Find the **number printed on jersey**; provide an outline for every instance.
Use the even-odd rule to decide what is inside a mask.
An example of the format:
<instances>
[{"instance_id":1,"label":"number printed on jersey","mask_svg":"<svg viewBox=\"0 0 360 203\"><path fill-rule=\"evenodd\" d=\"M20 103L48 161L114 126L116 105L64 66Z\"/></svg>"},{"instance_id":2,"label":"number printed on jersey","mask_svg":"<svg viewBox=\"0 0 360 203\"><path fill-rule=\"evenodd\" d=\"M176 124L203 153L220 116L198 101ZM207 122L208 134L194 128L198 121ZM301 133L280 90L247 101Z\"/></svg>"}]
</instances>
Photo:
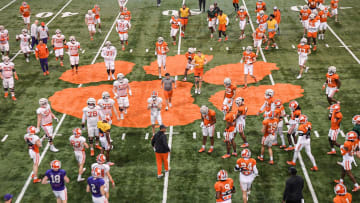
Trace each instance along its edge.
<instances>
[{"instance_id":1,"label":"number printed on jersey","mask_svg":"<svg viewBox=\"0 0 360 203\"><path fill-rule=\"evenodd\" d=\"M51 175L51 183L60 183L61 182L60 177L60 175Z\"/></svg>"},{"instance_id":2,"label":"number printed on jersey","mask_svg":"<svg viewBox=\"0 0 360 203\"><path fill-rule=\"evenodd\" d=\"M88 111L87 113L87 117L91 118L92 117L97 117L98 116L98 112L95 110L93 111Z\"/></svg>"}]
</instances>

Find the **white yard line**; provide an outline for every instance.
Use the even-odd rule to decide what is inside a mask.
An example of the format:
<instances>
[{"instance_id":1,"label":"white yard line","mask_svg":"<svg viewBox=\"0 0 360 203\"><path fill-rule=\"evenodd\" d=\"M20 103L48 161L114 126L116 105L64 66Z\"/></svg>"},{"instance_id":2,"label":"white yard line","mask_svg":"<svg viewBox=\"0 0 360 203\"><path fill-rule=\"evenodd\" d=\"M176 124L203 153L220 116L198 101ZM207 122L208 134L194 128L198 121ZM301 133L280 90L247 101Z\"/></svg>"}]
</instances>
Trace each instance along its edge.
<instances>
[{"instance_id":1,"label":"white yard line","mask_svg":"<svg viewBox=\"0 0 360 203\"><path fill-rule=\"evenodd\" d=\"M7 133L2 139L1 142L5 142L8 137Z\"/></svg>"},{"instance_id":2,"label":"white yard line","mask_svg":"<svg viewBox=\"0 0 360 203\"><path fill-rule=\"evenodd\" d=\"M295 45L293 44L292 43L292 48L295 49Z\"/></svg>"},{"instance_id":3,"label":"white yard line","mask_svg":"<svg viewBox=\"0 0 360 203\"><path fill-rule=\"evenodd\" d=\"M315 130L314 132L316 137L319 138L320 136L318 132L318 131Z\"/></svg>"},{"instance_id":4,"label":"white yard line","mask_svg":"<svg viewBox=\"0 0 360 203\"><path fill-rule=\"evenodd\" d=\"M61 13L72 1L73 0L69 0L54 16L46 23L46 27L47 26ZM21 50L20 50L9 60L12 61L21 53Z\"/></svg>"},{"instance_id":5,"label":"white yard line","mask_svg":"<svg viewBox=\"0 0 360 203\"><path fill-rule=\"evenodd\" d=\"M340 129L340 133L342 137L346 137L345 133L341 130Z\"/></svg>"},{"instance_id":6,"label":"white yard line","mask_svg":"<svg viewBox=\"0 0 360 203\"><path fill-rule=\"evenodd\" d=\"M196 132L193 132L193 139L196 139Z\"/></svg>"},{"instance_id":7,"label":"white yard line","mask_svg":"<svg viewBox=\"0 0 360 203\"><path fill-rule=\"evenodd\" d=\"M22 190L18 196L15 203L20 203L27 189L28 188L32 178L32 172L31 172L22 189ZM119 13L110 29L98 51L91 64L94 64L102 49L109 36L112 31L117 20L120 14L121 13ZM54 132L55 136L56 135L65 118L67 114L63 114ZM40 164L47 152L49 147L49 146L48 142L42 154L41 155L39 162L39 166ZM78 88L79 88L83 85L79 83ZM71 1L73 0L69 0ZM55 140L55 137L54 138Z\"/></svg>"},{"instance_id":8,"label":"white yard line","mask_svg":"<svg viewBox=\"0 0 360 203\"><path fill-rule=\"evenodd\" d=\"M177 54L180 55L181 45L181 37L182 39L181 34L181 26L179 26L179 40L178 45Z\"/></svg>"},{"instance_id":9,"label":"white yard line","mask_svg":"<svg viewBox=\"0 0 360 203\"><path fill-rule=\"evenodd\" d=\"M150 133L146 133L145 138L145 140L148 140L149 134Z\"/></svg>"},{"instance_id":10,"label":"white yard line","mask_svg":"<svg viewBox=\"0 0 360 203\"><path fill-rule=\"evenodd\" d=\"M126 140L125 139L126 134L124 132L122 135L122 140Z\"/></svg>"},{"instance_id":11,"label":"white yard line","mask_svg":"<svg viewBox=\"0 0 360 203\"><path fill-rule=\"evenodd\" d=\"M221 132L217 132L217 138L220 139L221 138L220 133Z\"/></svg>"},{"instance_id":12,"label":"white yard line","mask_svg":"<svg viewBox=\"0 0 360 203\"><path fill-rule=\"evenodd\" d=\"M3 7L0 9L0 12L15 2L17 0L13 0L11 1Z\"/></svg>"},{"instance_id":13,"label":"white yard line","mask_svg":"<svg viewBox=\"0 0 360 203\"><path fill-rule=\"evenodd\" d=\"M166 203L167 201L168 182L170 170L170 163L171 153L169 153L168 156L168 167L169 171L166 173L165 174L164 183L163 194L163 198L162 203ZM168 145L171 151L172 145L173 128L173 126L170 126L170 131Z\"/></svg>"}]
</instances>

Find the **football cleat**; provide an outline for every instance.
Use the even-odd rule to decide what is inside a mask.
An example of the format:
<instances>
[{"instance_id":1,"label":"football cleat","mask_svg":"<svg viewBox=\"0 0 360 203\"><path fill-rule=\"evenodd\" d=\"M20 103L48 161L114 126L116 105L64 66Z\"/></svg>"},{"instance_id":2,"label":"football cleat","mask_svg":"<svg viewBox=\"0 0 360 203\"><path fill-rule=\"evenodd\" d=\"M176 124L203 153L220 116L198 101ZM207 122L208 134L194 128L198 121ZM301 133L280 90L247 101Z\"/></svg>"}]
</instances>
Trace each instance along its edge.
<instances>
[{"instance_id":1,"label":"football cleat","mask_svg":"<svg viewBox=\"0 0 360 203\"><path fill-rule=\"evenodd\" d=\"M265 161L264 160L261 156L258 156L257 159L261 161Z\"/></svg>"},{"instance_id":2,"label":"football cleat","mask_svg":"<svg viewBox=\"0 0 360 203\"><path fill-rule=\"evenodd\" d=\"M335 155L336 153L336 151L331 151L326 153L329 155Z\"/></svg>"},{"instance_id":3,"label":"football cleat","mask_svg":"<svg viewBox=\"0 0 360 203\"><path fill-rule=\"evenodd\" d=\"M230 158L232 156L230 154L226 154L222 156L223 159Z\"/></svg>"},{"instance_id":4,"label":"football cleat","mask_svg":"<svg viewBox=\"0 0 360 203\"><path fill-rule=\"evenodd\" d=\"M96 148L100 150L102 149L101 145L100 147L99 144L96 144L95 147Z\"/></svg>"},{"instance_id":5,"label":"football cleat","mask_svg":"<svg viewBox=\"0 0 360 203\"><path fill-rule=\"evenodd\" d=\"M235 152L233 152L232 155L233 156L237 157L237 153Z\"/></svg>"},{"instance_id":6,"label":"football cleat","mask_svg":"<svg viewBox=\"0 0 360 203\"><path fill-rule=\"evenodd\" d=\"M8 92L5 92L4 94L4 98L7 98L8 96Z\"/></svg>"},{"instance_id":7,"label":"football cleat","mask_svg":"<svg viewBox=\"0 0 360 203\"><path fill-rule=\"evenodd\" d=\"M164 175L165 174L161 174L156 177L158 178L162 178Z\"/></svg>"},{"instance_id":8,"label":"football cleat","mask_svg":"<svg viewBox=\"0 0 360 203\"><path fill-rule=\"evenodd\" d=\"M228 175L227 171L223 170L220 170L217 174L217 180L219 180L224 181L228 179Z\"/></svg>"},{"instance_id":9,"label":"football cleat","mask_svg":"<svg viewBox=\"0 0 360 203\"><path fill-rule=\"evenodd\" d=\"M94 156L94 149L91 149L90 152L90 156Z\"/></svg>"},{"instance_id":10,"label":"football cleat","mask_svg":"<svg viewBox=\"0 0 360 203\"><path fill-rule=\"evenodd\" d=\"M292 151L296 148L294 147L288 147L283 150L287 151Z\"/></svg>"},{"instance_id":11,"label":"football cleat","mask_svg":"<svg viewBox=\"0 0 360 203\"><path fill-rule=\"evenodd\" d=\"M352 192L356 192L356 191L360 190L360 186L356 186L358 187L354 187L352 191Z\"/></svg>"},{"instance_id":12,"label":"football cleat","mask_svg":"<svg viewBox=\"0 0 360 203\"><path fill-rule=\"evenodd\" d=\"M210 148L207 153L209 154L213 152L213 148Z\"/></svg>"},{"instance_id":13,"label":"football cleat","mask_svg":"<svg viewBox=\"0 0 360 203\"><path fill-rule=\"evenodd\" d=\"M240 146L241 148L245 148L249 147L249 144L247 143L245 143Z\"/></svg>"},{"instance_id":14,"label":"football cleat","mask_svg":"<svg viewBox=\"0 0 360 203\"><path fill-rule=\"evenodd\" d=\"M315 166L311 168L311 171L318 171L318 167L316 166Z\"/></svg>"},{"instance_id":15,"label":"football cleat","mask_svg":"<svg viewBox=\"0 0 360 203\"><path fill-rule=\"evenodd\" d=\"M50 151L54 152L58 152L59 151L54 145L50 145Z\"/></svg>"},{"instance_id":16,"label":"football cleat","mask_svg":"<svg viewBox=\"0 0 360 203\"><path fill-rule=\"evenodd\" d=\"M197 152L201 153L205 151L205 148L202 148Z\"/></svg>"},{"instance_id":17,"label":"football cleat","mask_svg":"<svg viewBox=\"0 0 360 203\"><path fill-rule=\"evenodd\" d=\"M287 161L285 162L289 165L296 166L296 165L297 164L292 161Z\"/></svg>"},{"instance_id":18,"label":"football cleat","mask_svg":"<svg viewBox=\"0 0 360 203\"><path fill-rule=\"evenodd\" d=\"M279 148L282 149L286 148L286 145L280 145Z\"/></svg>"},{"instance_id":19,"label":"football cleat","mask_svg":"<svg viewBox=\"0 0 360 203\"><path fill-rule=\"evenodd\" d=\"M36 183L40 183L41 181L41 179L37 178L35 179L33 179L33 183L35 184Z\"/></svg>"},{"instance_id":20,"label":"football cleat","mask_svg":"<svg viewBox=\"0 0 360 203\"><path fill-rule=\"evenodd\" d=\"M273 159L272 161L271 159L268 163L271 165L275 164L274 163Z\"/></svg>"},{"instance_id":21,"label":"football cleat","mask_svg":"<svg viewBox=\"0 0 360 203\"><path fill-rule=\"evenodd\" d=\"M60 169L61 167L61 162L58 160L54 160L50 163L51 169Z\"/></svg>"}]
</instances>

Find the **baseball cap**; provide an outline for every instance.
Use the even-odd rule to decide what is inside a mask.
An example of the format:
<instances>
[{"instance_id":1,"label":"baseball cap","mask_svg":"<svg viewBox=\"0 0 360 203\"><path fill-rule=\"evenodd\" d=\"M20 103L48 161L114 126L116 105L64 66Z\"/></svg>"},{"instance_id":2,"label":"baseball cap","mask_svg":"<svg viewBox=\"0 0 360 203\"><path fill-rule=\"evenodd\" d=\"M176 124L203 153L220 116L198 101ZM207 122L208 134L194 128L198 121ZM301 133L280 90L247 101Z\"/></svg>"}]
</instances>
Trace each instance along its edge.
<instances>
[{"instance_id":1,"label":"baseball cap","mask_svg":"<svg viewBox=\"0 0 360 203\"><path fill-rule=\"evenodd\" d=\"M45 26L45 23L43 22L41 22L41 26Z\"/></svg>"},{"instance_id":2,"label":"baseball cap","mask_svg":"<svg viewBox=\"0 0 360 203\"><path fill-rule=\"evenodd\" d=\"M13 195L9 194L7 194L4 196L4 200L7 201L13 198Z\"/></svg>"},{"instance_id":3,"label":"baseball cap","mask_svg":"<svg viewBox=\"0 0 360 203\"><path fill-rule=\"evenodd\" d=\"M165 128L166 130L167 127L166 126L162 124L161 126L160 124L160 129L164 129Z\"/></svg>"}]
</instances>

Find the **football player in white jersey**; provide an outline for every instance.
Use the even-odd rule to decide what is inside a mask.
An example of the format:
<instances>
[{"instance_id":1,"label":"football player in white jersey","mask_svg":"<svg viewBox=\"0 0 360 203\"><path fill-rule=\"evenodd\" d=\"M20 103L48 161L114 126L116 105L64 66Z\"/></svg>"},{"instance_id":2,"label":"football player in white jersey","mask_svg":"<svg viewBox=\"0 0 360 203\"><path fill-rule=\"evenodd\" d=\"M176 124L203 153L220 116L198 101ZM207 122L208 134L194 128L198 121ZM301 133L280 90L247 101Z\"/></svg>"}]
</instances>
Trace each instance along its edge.
<instances>
[{"instance_id":1,"label":"football player in white jersey","mask_svg":"<svg viewBox=\"0 0 360 203\"><path fill-rule=\"evenodd\" d=\"M93 40L93 37L96 32L95 25L96 22L95 15L92 11L93 10L88 10L88 12L85 16L85 22L88 27L89 35L90 35L90 39Z\"/></svg>"},{"instance_id":2,"label":"football player in white jersey","mask_svg":"<svg viewBox=\"0 0 360 203\"><path fill-rule=\"evenodd\" d=\"M41 179L38 179L37 175L38 173L38 168L40 157L39 152L39 148L43 146L42 145L41 141L37 135L35 135L36 129L34 126L31 126L27 128L27 134L25 134L24 139L28 146L28 151L31 159L33 159L33 168L32 173L33 183L36 183L41 182Z\"/></svg>"},{"instance_id":3,"label":"football player in white jersey","mask_svg":"<svg viewBox=\"0 0 360 203\"><path fill-rule=\"evenodd\" d=\"M3 60L4 56L9 56L9 42L8 44L9 37L8 30L2 25L0 25L0 50L2 54Z\"/></svg>"},{"instance_id":4,"label":"football player in white jersey","mask_svg":"<svg viewBox=\"0 0 360 203\"><path fill-rule=\"evenodd\" d=\"M128 92L131 97L132 95L132 91L131 93L130 85L127 83L129 82L127 78L126 79L122 73L118 73L120 74L117 74L117 79L113 84L113 92L115 96L114 98L117 99L118 104L120 113L120 118L123 119L124 119L123 111L126 115L127 113L127 108L129 107L129 103L128 94Z\"/></svg>"},{"instance_id":5,"label":"football player in white jersey","mask_svg":"<svg viewBox=\"0 0 360 203\"><path fill-rule=\"evenodd\" d=\"M101 170L101 174L100 178L104 178L103 179L105 182L105 193L106 199L109 199L109 181L110 183L111 181L113 189L115 187L115 183L110 173L110 167L107 163L106 165L106 158L104 154L99 154L96 158L97 163L93 163L91 166L92 171L95 168L100 168Z\"/></svg>"},{"instance_id":6,"label":"football player in white jersey","mask_svg":"<svg viewBox=\"0 0 360 203\"><path fill-rule=\"evenodd\" d=\"M54 118L58 123L59 119L52 113L50 105L48 104L48 100L45 98L41 98L39 101L39 103L40 107L36 110L37 116L37 126L36 131L37 133L40 132L40 124L45 133L47 138L50 145L50 151L54 152L58 152L59 150L56 148L55 147L53 143L53 136L54 138L53 131L53 127L52 123ZM45 137L41 138L44 139Z\"/></svg>"},{"instance_id":7,"label":"football player in white jersey","mask_svg":"<svg viewBox=\"0 0 360 203\"><path fill-rule=\"evenodd\" d=\"M107 113L108 114L109 114L112 119L112 112L113 110L118 121L120 118L117 112L114 103L115 105L115 101L114 100L110 98L110 94L108 92L104 91L102 94L102 99L99 99L97 103L100 108L100 116L101 120L104 120Z\"/></svg>"},{"instance_id":8,"label":"football player in white jersey","mask_svg":"<svg viewBox=\"0 0 360 203\"><path fill-rule=\"evenodd\" d=\"M79 168L77 182L84 181L86 179L82 178L82 174L85 172L86 168L84 168L84 164L86 159L85 148L89 148L88 143L87 145L86 140L82 135L81 137L82 132L80 128L76 128L73 130L73 134L69 139L70 143L73 148L76 160L77 160Z\"/></svg>"},{"instance_id":9,"label":"football player in white jersey","mask_svg":"<svg viewBox=\"0 0 360 203\"><path fill-rule=\"evenodd\" d=\"M27 63L28 61L29 63L30 51L30 40L31 38L29 34L27 29L22 29L22 34L18 35L16 35L16 41L19 41L20 39L20 48L24 55Z\"/></svg>"},{"instance_id":10,"label":"football player in white jersey","mask_svg":"<svg viewBox=\"0 0 360 203\"><path fill-rule=\"evenodd\" d=\"M70 51L69 52L70 58L71 69L72 68L74 74L74 66L76 69L76 74L78 73L79 59L79 49L81 52L80 44L81 43L77 42L74 36L70 36L70 42L67 42L65 46L66 50Z\"/></svg>"},{"instance_id":11,"label":"football player in white jersey","mask_svg":"<svg viewBox=\"0 0 360 203\"><path fill-rule=\"evenodd\" d=\"M60 29L56 29L55 35L52 36L52 40L51 43L53 47L55 54L56 60L57 62L60 57L60 66L63 66L63 61L64 49L64 44L66 44L65 36L61 34L61 30Z\"/></svg>"},{"instance_id":12,"label":"football player in white jersey","mask_svg":"<svg viewBox=\"0 0 360 203\"><path fill-rule=\"evenodd\" d=\"M117 51L115 47L113 46L111 46L111 42L109 41L108 40L105 44L105 47L102 48L101 56L104 58L105 65L107 70L108 78L109 81L111 76L114 81L115 79L115 75L114 77L115 69L115 60L117 53Z\"/></svg>"},{"instance_id":13,"label":"football player in white jersey","mask_svg":"<svg viewBox=\"0 0 360 203\"><path fill-rule=\"evenodd\" d=\"M155 126L156 120L160 126L161 125L162 125L161 111L162 105L162 98L159 97L157 92L155 91L153 91L151 97L147 99L148 104L147 109L151 111L151 117L152 131L154 136L155 134Z\"/></svg>"},{"instance_id":14,"label":"football player in white jersey","mask_svg":"<svg viewBox=\"0 0 360 203\"><path fill-rule=\"evenodd\" d=\"M0 78L3 80L4 96L6 99L8 96L8 89L10 89L12 100L16 101L16 99L14 89L14 76L17 81L19 79L15 70L14 63L11 62L8 56L5 56L4 58L4 62L0 63Z\"/></svg>"},{"instance_id":15,"label":"football player in white jersey","mask_svg":"<svg viewBox=\"0 0 360 203\"><path fill-rule=\"evenodd\" d=\"M99 145L99 132L97 127L97 123L99 120L100 113L100 109L96 104L96 100L93 98L88 98L87 103L87 107L83 107L82 125L82 129L85 130L85 120L87 121L88 139L90 146L90 155L94 157L94 150L93 146L94 138L95 136L96 142L96 148L101 150L101 148Z\"/></svg>"},{"instance_id":16,"label":"football player in white jersey","mask_svg":"<svg viewBox=\"0 0 360 203\"><path fill-rule=\"evenodd\" d=\"M125 20L125 16L123 15L121 15L119 20L117 20L116 25L116 30L119 34L120 41L122 46L122 50L125 50L125 46L124 43L124 41L127 46L128 44L128 31L131 27L131 25L129 21Z\"/></svg>"}]
</instances>

